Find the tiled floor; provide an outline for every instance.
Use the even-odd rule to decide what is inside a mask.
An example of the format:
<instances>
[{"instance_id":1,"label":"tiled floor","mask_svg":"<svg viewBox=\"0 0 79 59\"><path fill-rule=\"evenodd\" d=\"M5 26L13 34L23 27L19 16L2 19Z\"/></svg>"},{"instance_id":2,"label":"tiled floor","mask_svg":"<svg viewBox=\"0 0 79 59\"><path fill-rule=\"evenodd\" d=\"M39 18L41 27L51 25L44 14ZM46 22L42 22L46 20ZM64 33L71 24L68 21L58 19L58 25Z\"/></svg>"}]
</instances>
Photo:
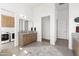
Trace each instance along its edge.
<instances>
[{"instance_id":1,"label":"tiled floor","mask_svg":"<svg viewBox=\"0 0 79 59\"><path fill-rule=\"evenodd\" d=\"M1 49L13 48L14 46L14 42L9 42L1 44Z\"/></svg>"},{"instance_id":2,"label":"tiled floor","mask_svg":"<svg viewBox=\"0 0 79 59\"><path fill-rule=\"evenodd\" d=\"M65 55L68 55L66 56L70 55L74 55L71 49L70 51L68 48L68 40L66 39L57 39L55 47L56 46L58 50L59 48L59 51Z\"/></svg>"},{"instance_id":3,"label":"tiled floor","mask_svg":"<svg viewBox=\"0 0 79 59\"><path fill-rule=\"evenodd\" d=\"M56 46L51 46L48 42L34 42L34 43L29 44L27 46L22 47L23 48L22 51L19 51L17 52L18 56L73 56L73 54L72 51L65 47L59 46L57 44ZM8 48L12 46L8 46L8 45L13 45L13 43L9 43L6 45L6 47L8 47ZM27 54L24 53L25 50L27 52ZM14 50L15 51L17 50L17 48ZM14 49L14 46L12 50ZM5 46L5 45L4 45ZM18 53L19 52L19 53Z\"/></svg>"},{"instance_id":4,"label":"tiled floor","mask_svg":"<svg viewBox=\"0 0 79 59\"><path fill-rule=\"evenodd\" d=\"M57 39L56 41L56 45L59 46L68 48L68 40L66 39Z\"/></svg>"},{"instance_id":5,"label":"tiled floor","mask_svg":"<svg viewBox=\"0 0 79 59\"><path fill-rule=\"evenodd\" d=\"M30 47L33 48L34 47L35 48L39 48L40 49L40 47L48 47L46 48L49 53L47 53L51 56L55 56L53 55L60 56L73 56L73 52L66 47L58 46L60 45L52 46L47 42L37 42L30 44L24 47L25 49ZM43 54L41 55L45 55L47 54ZM51 46L51 50L50 48ZM51 51L51 55L50 53ZM44 50L45 50L45 49L44 48ZM40 51L40 52L41 52L42 51ZM54 52L56 53L53 53Z\"/></svg>"}]
</instances>

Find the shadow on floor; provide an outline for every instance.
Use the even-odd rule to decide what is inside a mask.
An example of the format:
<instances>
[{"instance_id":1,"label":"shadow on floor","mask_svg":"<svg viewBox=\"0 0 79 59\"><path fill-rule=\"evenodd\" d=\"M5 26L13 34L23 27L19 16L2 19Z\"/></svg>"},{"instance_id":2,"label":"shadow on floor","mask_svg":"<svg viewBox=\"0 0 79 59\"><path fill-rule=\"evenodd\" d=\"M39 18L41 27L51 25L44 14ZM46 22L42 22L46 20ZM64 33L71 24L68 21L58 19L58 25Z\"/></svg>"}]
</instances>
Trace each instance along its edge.
<instances>
[{"instance_id":1,"label":"shadow on floor","mask_svg":"<svg viewBox=\"0 0 79 59\"><path fill-rule=\"evenodd\" d=\"M28 48L39 48L39 49L44 47L48 47L48 46L54 48L62 54L62 56L73 56L73 52L72 52L73 51L67 48L66 42L64 45L62 44L63 41L62 42L61 41L59 42L59 41L56 42L56 45L54 46L53 45L50 45L50 43L46 41L43 41L43 42L34 42L24 47L26 49L26 47ZM52 50L50 49L47 51ZM60 44L60 42L62 43ZM57 43L58 42L58 43ZM47 48L48 49L48 48ZM53 51L53 50L52 51Z\"/></svg>"},{"instance_id":2,"label":"shadow on floor","mask_svg":"<svg viewBox=\"0 0 79 59\"><path fill-rule=\"evenodd\" d=\"M66 39L57 39L56 43L55 47L56 45L56 48L66 56L73 56L74 55L72 50L68 49L68 40Z\"/></svg>"},{"instance_id":3,"label":"shadow on floor","mask_svg":"<svg viewBox=\"0 0 79 59\"><path fill-rule=\"evenodd\" d=\"M57 39L56 44L56 46L59 46L68 48L68 40L66 39Z\"/></svg>"}]
</instances>

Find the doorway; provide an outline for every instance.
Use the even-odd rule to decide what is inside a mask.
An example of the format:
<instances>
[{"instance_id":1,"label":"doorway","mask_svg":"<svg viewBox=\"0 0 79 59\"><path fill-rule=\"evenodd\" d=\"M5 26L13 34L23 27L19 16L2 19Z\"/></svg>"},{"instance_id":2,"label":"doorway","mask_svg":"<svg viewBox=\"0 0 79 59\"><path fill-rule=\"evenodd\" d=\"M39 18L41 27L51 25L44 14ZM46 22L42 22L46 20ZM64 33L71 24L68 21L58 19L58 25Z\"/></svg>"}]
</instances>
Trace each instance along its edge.
<instances>
[{"instance_id":1,"label":"doorway","mask_svg":"<svg viewBox=\"0 0 79 59\"><path fill-rule=\"evenodd\" d=\"M42 27L41 25L42 31L42 40L43 42L46 41L50 43L50 16L46 16L41 18L42 24L41 23Z\"/></svg>"},{"instance_id":2,"label":"doorway","mask_svg":"<svg viewBox=\"0 0 79 59\"><path fill-rule=\"evenodd\" d=\"M56 45L64 47L67 47L68 49L68 40L69 42L68 38L68 34L69 30L68 32L69 28L69 4L67 3L63 3L62 6L59 2L56 6L56 13L57 11L56 18L56 24L57 26L56 27L57 31L56 29L57 34L56 32L57 36L56 34L57 41L56 39Z\"/></svg>"}]
</instances>

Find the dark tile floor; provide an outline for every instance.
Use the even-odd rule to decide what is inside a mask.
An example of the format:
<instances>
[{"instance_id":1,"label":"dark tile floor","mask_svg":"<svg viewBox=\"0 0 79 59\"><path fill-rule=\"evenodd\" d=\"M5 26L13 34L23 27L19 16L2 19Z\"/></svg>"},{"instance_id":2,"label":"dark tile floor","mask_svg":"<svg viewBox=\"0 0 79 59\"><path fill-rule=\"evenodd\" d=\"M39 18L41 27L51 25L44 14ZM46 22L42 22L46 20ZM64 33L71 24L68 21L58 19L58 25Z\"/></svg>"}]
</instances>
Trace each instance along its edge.
<instances>
[{"instance_id":1,"label":"dark tile floor","mask_svg":"<svg viewBox=\"0 0 79 59\"><path fill-rule=\"evenodd\" d=\"M68 40L66 39L57 39L56 44L55 45L58 50L64 54L64 56L73 56L74 55L72 49L71 51L68 47Z\"/></svg>"},{"instance_id":2,"label":"dark tile floor","mask_svg":"<svg viewBox=\"0 0 79 59\"><path fill-rule=\"evenodd\" d=\"M68 48L68 40L66 39L57 39L56 44L56 46L59 46Z\"/></svg>"}]
</instances>

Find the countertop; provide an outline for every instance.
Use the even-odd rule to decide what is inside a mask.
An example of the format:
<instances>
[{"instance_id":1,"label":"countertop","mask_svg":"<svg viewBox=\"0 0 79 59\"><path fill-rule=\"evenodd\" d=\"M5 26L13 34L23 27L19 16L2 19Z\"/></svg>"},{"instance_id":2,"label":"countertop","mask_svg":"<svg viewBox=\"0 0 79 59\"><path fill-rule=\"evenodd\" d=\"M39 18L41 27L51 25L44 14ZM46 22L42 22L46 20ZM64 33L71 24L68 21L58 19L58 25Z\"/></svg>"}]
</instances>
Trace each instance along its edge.
<instances>
[{"instance_id":1,"label":"countertop","mask_svg":"<svg viewBox=\"0 0 79 59\"><path fill-rule=\"evenodd\" d=\"M79 41L79 33L72 33L72 39L75 39Z\"/></svg>"},{"instance_id":2,"label":"countertop","mask_svg":"<svg viewBox=\"0 0 79 59\"><path fill-rule=\"evenodd\" d=\"M25 34L36 33L36 31L23 31L21 32L18 33Z\"/></svg>"}]
</instances>

